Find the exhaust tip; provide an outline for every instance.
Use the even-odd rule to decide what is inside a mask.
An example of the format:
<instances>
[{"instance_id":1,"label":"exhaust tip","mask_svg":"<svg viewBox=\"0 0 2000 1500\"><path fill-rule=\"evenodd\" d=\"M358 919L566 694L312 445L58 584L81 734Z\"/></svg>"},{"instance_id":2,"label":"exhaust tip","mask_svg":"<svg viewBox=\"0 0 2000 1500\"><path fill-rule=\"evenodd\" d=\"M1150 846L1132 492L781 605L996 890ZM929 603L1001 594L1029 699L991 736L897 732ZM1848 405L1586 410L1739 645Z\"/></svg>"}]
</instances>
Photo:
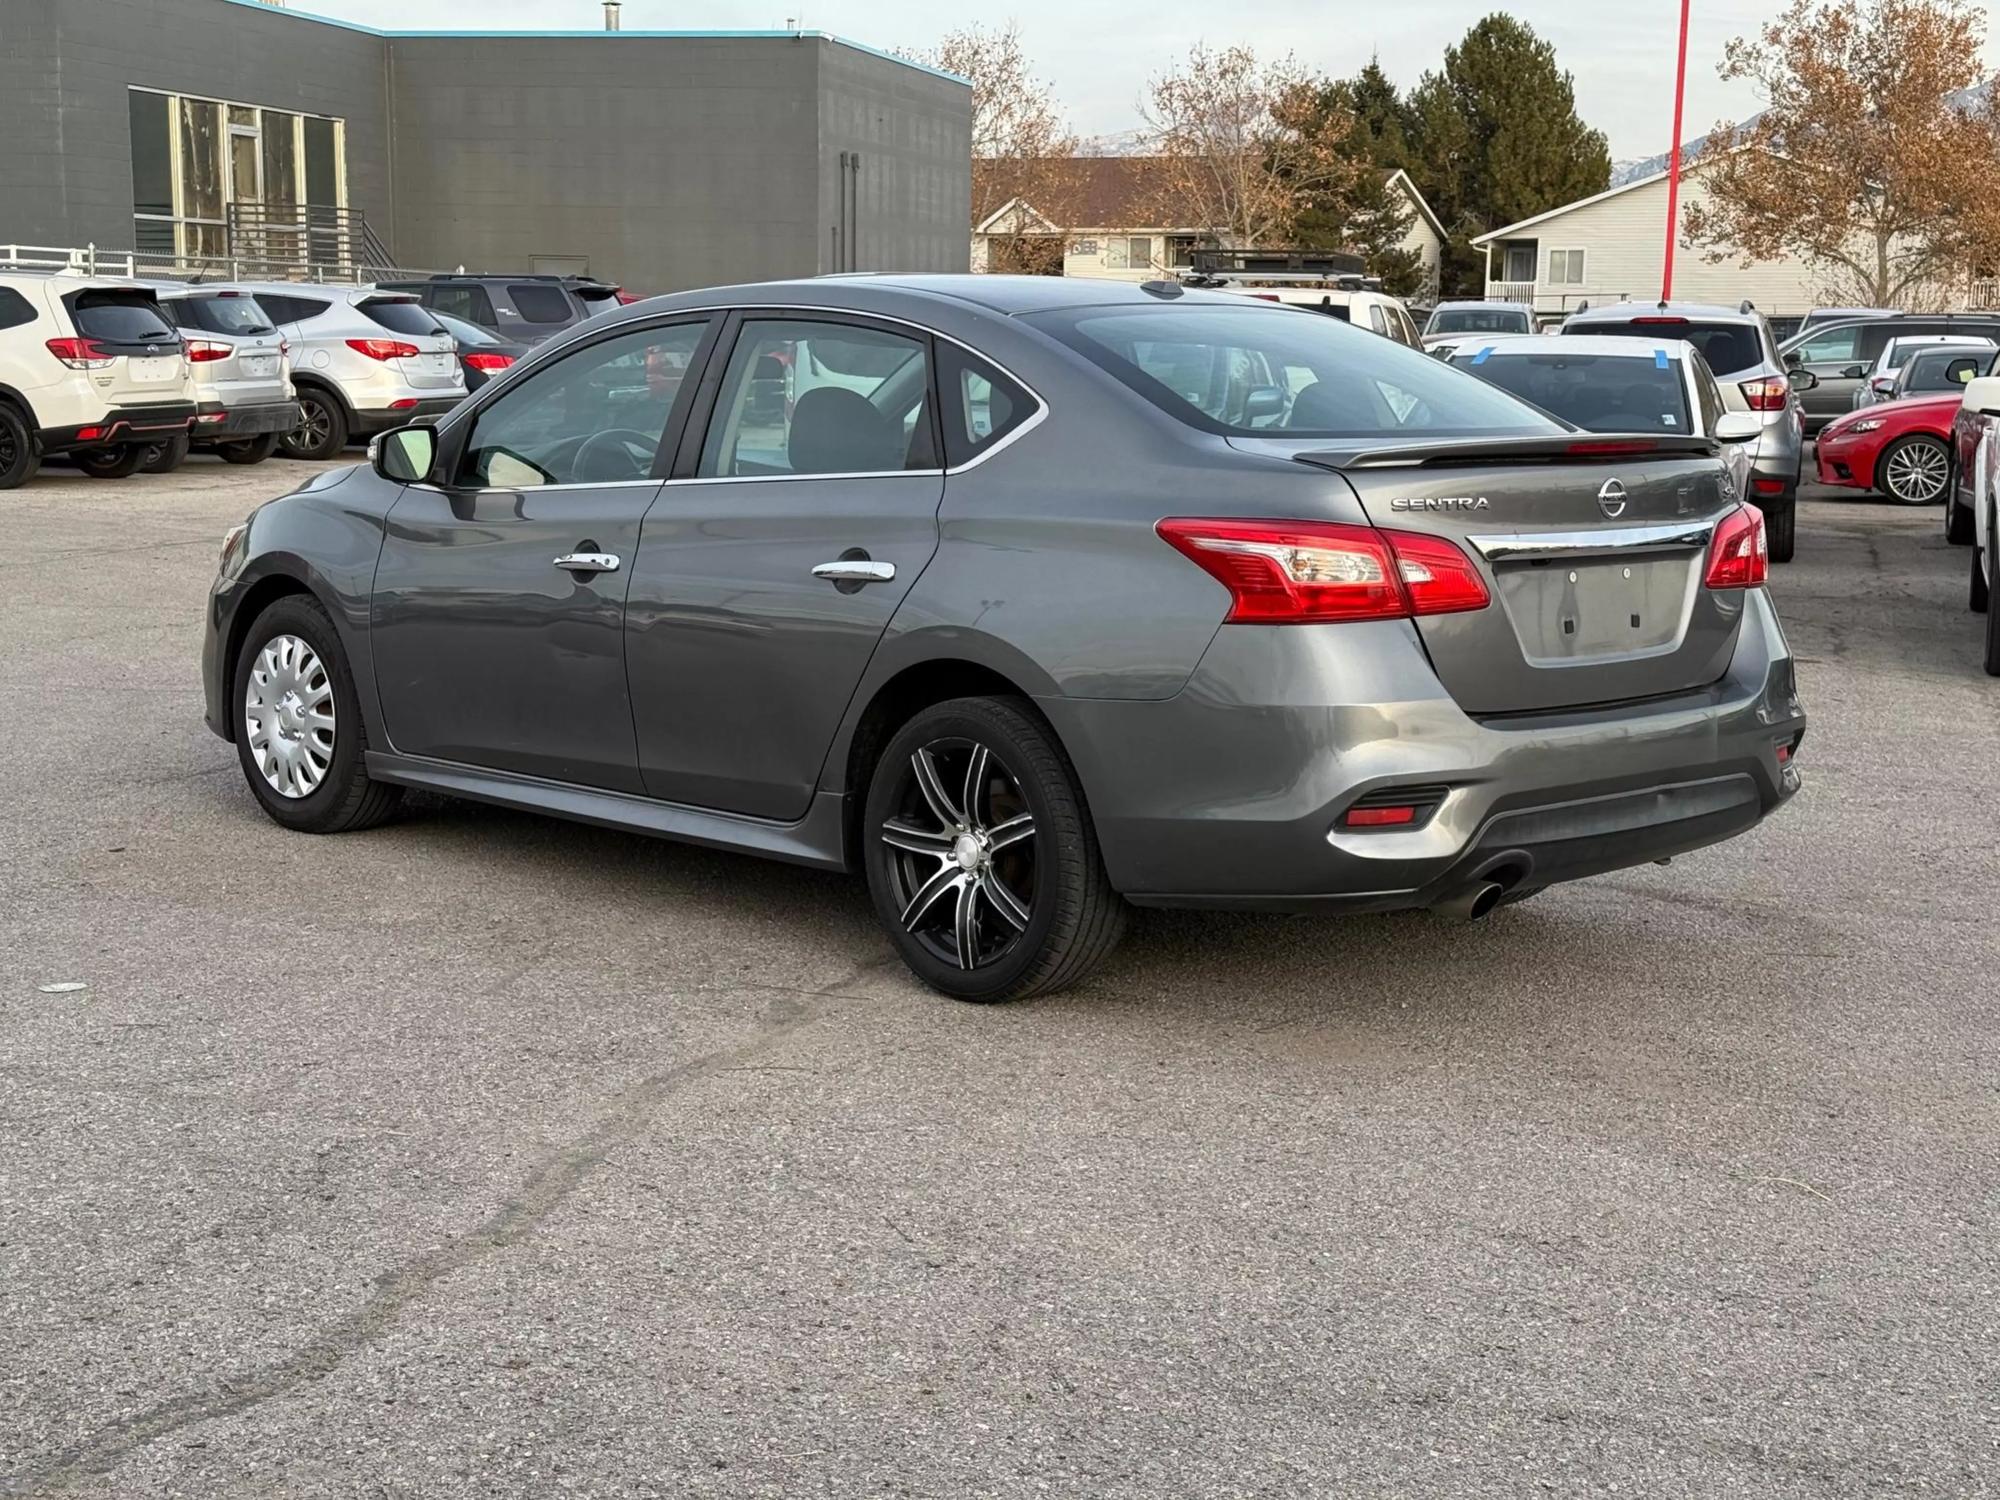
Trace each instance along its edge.
<instances>
[{"instance_id":1,"label":"exhaust tip","mask_svg":"<svg viewBox=\"0 0 2000 1500\"><path fill-rule=\"evenodd\" d=\"M1479 880L1471 883L1435 904L1433 910L1452 919L1469 923L1485 917L1498 905L1507 888L1501 883L1489 880Z\"/></svg>"}]
</instances>

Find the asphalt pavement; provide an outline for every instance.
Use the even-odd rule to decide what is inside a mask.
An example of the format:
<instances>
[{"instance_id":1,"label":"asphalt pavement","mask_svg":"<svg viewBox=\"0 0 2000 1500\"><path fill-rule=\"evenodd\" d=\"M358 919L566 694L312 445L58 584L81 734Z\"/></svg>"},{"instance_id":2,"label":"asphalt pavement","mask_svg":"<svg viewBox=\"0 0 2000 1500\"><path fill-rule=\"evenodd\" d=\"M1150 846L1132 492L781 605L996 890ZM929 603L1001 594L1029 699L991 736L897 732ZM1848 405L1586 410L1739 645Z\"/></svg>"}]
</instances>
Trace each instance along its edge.
<instances>
[{"instance_id":1,"label":"asphalt pavement","mask_svg":"<svg viewBox=\"0 0 2000 1500\"><path fill-rule=\"evenodd\" d=\"M1717 849L1555 890L1471 927L1420 914L1350 920L1144 913L1101 976L1061 997L990 1010L921 990L893 958L855 881L463 804L424 800L376 832L315 840L269 824L200 716L199 615L223 530L302 471L193 461L177 477L95 482L56 468L0 504L0 1494L95 1497L1004 1496L1982 1496L2000 1493L2000 1048L1996 1033L2000 684L1981 675L1963 551L1944 545L1938 515L1807 491L1796 560L1773 579L1810 715L1800 796L1754 833Z\"/></svg>"}]
</instances>

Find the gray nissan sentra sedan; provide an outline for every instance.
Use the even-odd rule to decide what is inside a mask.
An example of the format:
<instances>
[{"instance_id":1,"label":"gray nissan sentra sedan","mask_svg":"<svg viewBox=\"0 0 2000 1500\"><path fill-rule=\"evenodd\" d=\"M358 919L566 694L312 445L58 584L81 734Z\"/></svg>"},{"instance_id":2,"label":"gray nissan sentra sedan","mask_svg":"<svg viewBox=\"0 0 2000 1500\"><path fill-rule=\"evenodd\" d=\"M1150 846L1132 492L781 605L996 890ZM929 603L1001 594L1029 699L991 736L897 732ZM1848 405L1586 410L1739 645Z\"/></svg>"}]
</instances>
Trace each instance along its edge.
<instances>
[{"instance_id":1,"label":"gray nissan sentra sedan","mask_svg":"<svg viewBox=\"0 0 2000 1500\"><path fill-rule=\"evenodd\" d=\"M1678 854L1743 832L1795 791L1803 720L1788 649L1766 590L1763 527L1706 439L1580 433L1466 373L1336 320L1223 293L1053 278L851 277L709 290L642 302L570 329L437 423L379 437L370 465L319 475L229 532L206 618L207 722L236 746L252 794L286 828L331 833L380 822L408 786L865 875L890 939L924 981L968 1001L1011 999L1078 980L1118 940L1125 904L1353 912L1428 907L1469 918L1558 882Z\"/></svg>"}]
</instances>

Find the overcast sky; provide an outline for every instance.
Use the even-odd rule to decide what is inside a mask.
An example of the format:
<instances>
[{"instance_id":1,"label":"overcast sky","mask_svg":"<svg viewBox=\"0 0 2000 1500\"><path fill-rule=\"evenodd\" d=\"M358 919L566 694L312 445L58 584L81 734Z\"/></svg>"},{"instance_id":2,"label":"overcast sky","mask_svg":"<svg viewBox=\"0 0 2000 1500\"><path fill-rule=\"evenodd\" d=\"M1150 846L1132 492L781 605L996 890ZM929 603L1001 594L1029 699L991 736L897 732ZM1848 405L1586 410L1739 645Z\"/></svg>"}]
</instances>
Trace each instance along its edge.
<instances>
[{"instance_id":1,"label":"overcast sky","mask_svg":"<svg viewBox=\"0 0 2000 1500\"><path fill-rule=\"evenodd\" d=\"M1408 88L1475 20L1498 7L1493 0L1343 0L1230 0L1225 4L1112 5L1100 0L985 0L977 6L910 0L624 0L626 29L752 29L782 26L788 18L886 50L924 47L967 17L1019 21L1027 49L1082 134L1105 134L1133 128L1145 83L1198 41L1220 46L1246 41L1265 54L1293 51L1315 68L1337 74L1355 71L1375 52L1397 85ZM1607 135L1614 160L1653 156L1669 147L1677 0L1533 0L1513 10L1556 46L1559 64L1574 75L1580 114ZM596 29L603 19L599 0L291 0L292 7L390 29ZM1721 118L1742 119L1761 103L1746 85L1722 85L1714 71L1725 43L1777 9L1777 0L1694 0L1691 20L1686 135L1697 135Z\"/></svg>"}]
</instances>

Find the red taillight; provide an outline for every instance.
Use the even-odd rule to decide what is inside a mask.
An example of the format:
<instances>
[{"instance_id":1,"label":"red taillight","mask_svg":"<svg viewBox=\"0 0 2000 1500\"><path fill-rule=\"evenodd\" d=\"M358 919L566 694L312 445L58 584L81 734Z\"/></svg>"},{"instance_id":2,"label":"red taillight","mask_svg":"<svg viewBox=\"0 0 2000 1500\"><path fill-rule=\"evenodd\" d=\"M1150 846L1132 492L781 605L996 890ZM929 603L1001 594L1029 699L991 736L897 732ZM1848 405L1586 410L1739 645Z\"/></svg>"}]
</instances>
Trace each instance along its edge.
<instances>
[{"instance_id":1,"label":"red taillight","mask_svg":"<svg viewBox=\"0 0 2000 1500\"><path fill-rule=\"evenodd\" d=\"M388 409L394 411L401 411L414 409L419 403L416 398L403 398L390 403Z\"/></svg>"},{"instance_id":2,"label":"red taillight","mask_svg":"<svg viewBox=\"0 0 2000 1500\"><path fill-rule=\"evenodd\" d=\"M1754 492L1761 495L1782 495L1785 486L1781 478L1769 477L1753 477L1752 486Z\"/></svg>"},{"instance_id":3,"label":"red taillight","mask_svg":"<svg viewBox=\"0 0 2000 1500\"><path fill-rule=\"evenodd\" d=\"M346 340L347 346L366 356L379 361L416 357L420 352L416 345L401 341L376 338Z\"/></svg>"},{"instance_id":4,"label":"red taillight","mask_svg":"<svg viewBox=\"0 0 2000 1500\"><path fill-rule=\"evenodd\" d=\"M1348 810L1341 821L1348 827L1374 827L1404 825L1415 823L1418 809L1414 805L1355 806Z\"/></svg>"},{"instance_id":5,"label":"red taillight","mask_svg":"<svg viewBox=\"0 0 2000 1500\"><path fill-rule=\"evenodd\" d=\"M1394 618L1483 608L1489 600L1484 583L1468 558L1448 541L1430 536L1335 523L1173 518L1157 523L1157 534L1228 588L1232 598L1228 622L1278 624Z\"/></svg>"},{"instance_id":6,"label":"red taillight","mask_svg":"<svg viewBox=\"0 0 2000 1500\"><path fill-rule=\"evenodd\" d=\"M1782 376L1773 376L1739 383L1740 388L1751 410L1762 412L1782 411L1786 404L1789 392L1788 380Z\"/></svg>"},{"instance_id":7,"label":"red taillight","mask_svg":"<svg viewBox=\"0 0 2000 1500\"><path fill-rule=\"evenodd\" d=\"M65 337L46 340L46 348L65 366L77 370L109 368L115 357L91 339L82 337Z\"/></svg>"},{"instance_id":8,"label":"red taillight","mask_svg":"<svg viewBox=\"0 0 2000 1500\"><path fill-rule=\"evenodd\" d=\"M104 429L96 426L88 426L79 429L76 434L77 441L87 441L101 438L104 434Z\"/></svg>"},{"instance_id":9,"label":"red taillight","mask_svg":"<svg viewBox=\"0 0 2000 1500\"><path fill-rule=\"evenodd\" d=\"M619 288L614 294L616 301L622 305L630 305L644 299L639 295Z\"/></svg>"},{"instance_id":10,"label":"red taillight","mask_svg":"<svg viewBox=\"0 0 2000 1500\"><path fill-rule=\"evenodd\" d=\"M1768 560L1764 519L1761 511L1751 506L1741 506L1726 515L1717 525L1710 544L1704 586L1711 589L1738 589L1758 586L1767 582Z\"/></svg>"},{"instance_id":11,"label":"red taillight","mask_svg":"<svg viewBox=\"0 0 2000 1500\"><path fill-rule=\"evenodd\" d=\"M194 363L210 362L227 358L232 352L232 347L226 344L207 340L186 340L185 345L187 358Z\"/></svg>"},{"instance_id":12,"label":"red taillight","mask_svg":"<svg viewBox=\"0 0 2000 1500\"><path fill-rule=\"evenodd\" d=\"M1277 294L1264 292L1255 292L1248 294L1256 300L1263 300L1271 302L1277 302L1281 300Z\"/></svg>"},{"instance_id":13,"label":"red taillight","mask_svg":"<svg viewBox=\"0 0 2000 1500\"><path fill-rule=\"evenodd\" d=\"M489 372L507 369L514 361L514 357L506 354L489 352L476 352L462 355L463 363L470 368Z\"/></svg>"}]
</instances>

